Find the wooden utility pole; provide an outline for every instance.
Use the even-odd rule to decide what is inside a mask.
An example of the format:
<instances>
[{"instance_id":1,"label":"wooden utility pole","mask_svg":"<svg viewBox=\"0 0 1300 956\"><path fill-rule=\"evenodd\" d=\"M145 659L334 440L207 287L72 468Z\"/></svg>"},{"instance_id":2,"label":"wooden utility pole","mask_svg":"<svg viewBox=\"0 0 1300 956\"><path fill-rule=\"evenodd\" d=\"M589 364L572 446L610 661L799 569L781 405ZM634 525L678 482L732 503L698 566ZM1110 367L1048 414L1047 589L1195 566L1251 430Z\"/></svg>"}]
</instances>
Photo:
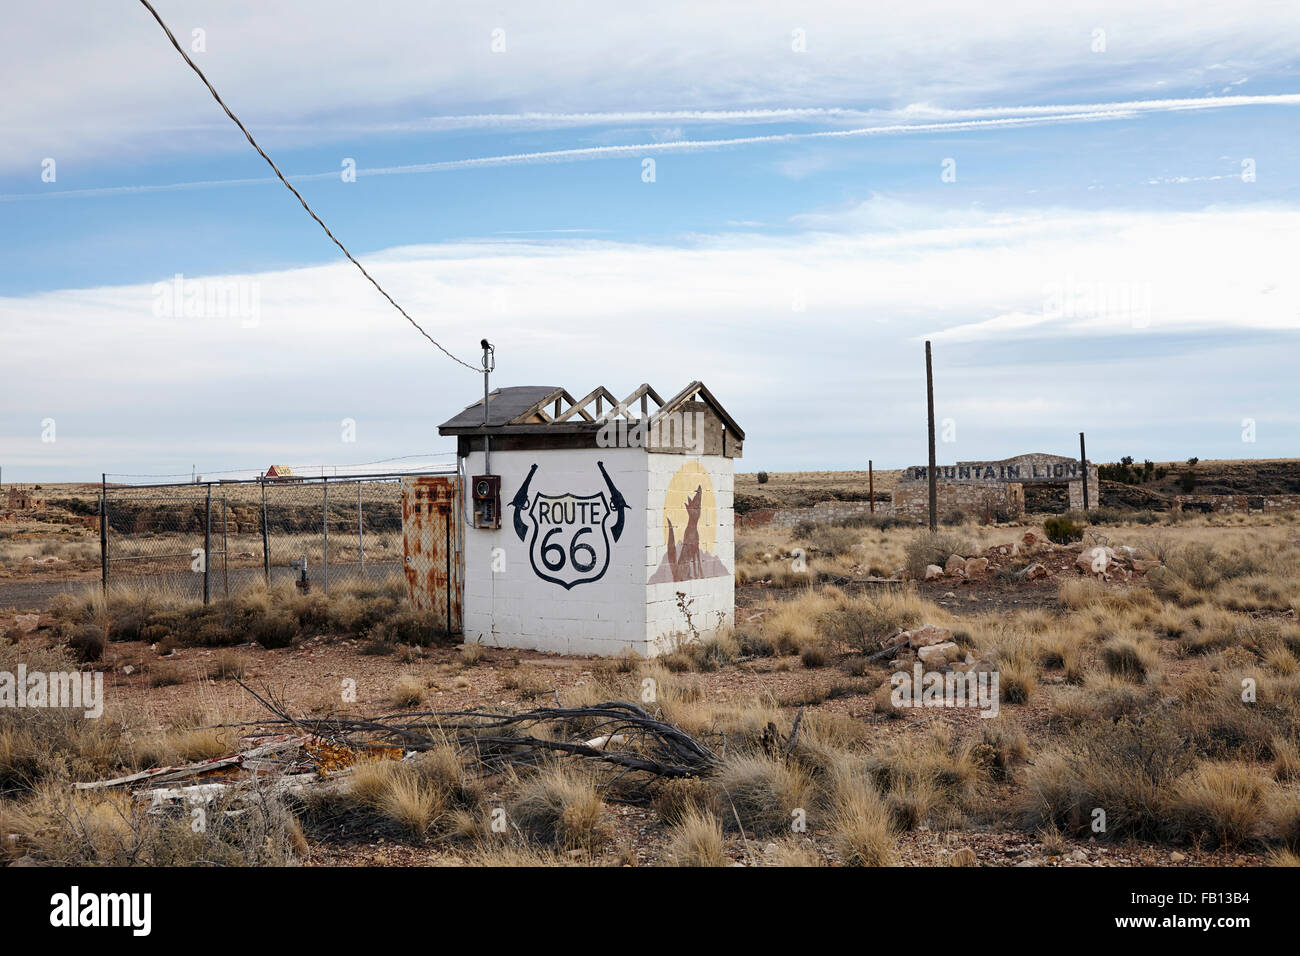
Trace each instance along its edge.
<instances>
[{"instance_id":1,"label":"wooden utility pole","mask_svg":"<svg viewBox=\"0 0 1300 956\"><path fill-rule=\"evenodd\" d=\"M1083 496L1083 508L1086 514L1089 508L1088 472L1085 445L1085 435L1082 431L1079 433L1080 441L1080 465L1083 476L1082 486Z\"/></svg>"},{"instance_id":2,"label":"wooden utility pole","mask_svg":"<svg viewBox=\"0 0 1300 956\"><path fill-rule=\"evenodd\" d=\"M933 382L931 348L931 343L927 339L925 346L927 390L929 459L928 464L928 495L929 529L932 533L937 530L937 489Z\"/></svg>"},{"instance_id":3,"label":"wooden utility pole","mask_svg":"<svg viewBox=\"0 0 1300 956\"><path fill-rule=\"evenodd\" d=\"M874 485L873 464L872 460L869 460L869 512L874 515Z\"/></svg>"}]
</instances>

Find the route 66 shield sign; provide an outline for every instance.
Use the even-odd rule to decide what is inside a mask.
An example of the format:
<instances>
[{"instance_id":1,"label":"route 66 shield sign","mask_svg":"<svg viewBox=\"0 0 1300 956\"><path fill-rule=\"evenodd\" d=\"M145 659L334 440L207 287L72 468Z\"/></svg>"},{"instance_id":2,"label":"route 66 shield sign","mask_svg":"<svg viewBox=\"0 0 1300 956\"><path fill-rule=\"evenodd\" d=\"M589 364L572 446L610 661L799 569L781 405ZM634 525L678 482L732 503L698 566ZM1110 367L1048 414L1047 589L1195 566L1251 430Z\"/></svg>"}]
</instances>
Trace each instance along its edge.
<instances>
[{"instance_id":1,"label":"route 66 shield sign","mask_svg":"<svg viewBox=\"0 0 1300 956\"><path fill-rule=\"evenodd\" d=\"M593 495L554 495L539 493L533 499L528 514L531 525L529 556L534 572L543 579L570 589L579 584L600 580L607 570L610 560L610 538L608 524L613 512L604 492Z\"/></svg>"},{"instance_id":2,"label":"route 66 shield sign","mask_svg":"<svg viewBox=\"0 0 1300 956\"><path fill-rule=\"evenodd\" d=\"M579 584L597 581L607 572L610 562L612 542L618 542L625 527L625 514L630 507L613 482L601 461L596 461L597 467L609 492L585 495L536 493L530 500L529 489L539 466L534 463L509 505L514 509L513 528L520 541L528 541L530 562L535 574L544 580L561 585L567 590Z\"/></svg>"}]
</instances>

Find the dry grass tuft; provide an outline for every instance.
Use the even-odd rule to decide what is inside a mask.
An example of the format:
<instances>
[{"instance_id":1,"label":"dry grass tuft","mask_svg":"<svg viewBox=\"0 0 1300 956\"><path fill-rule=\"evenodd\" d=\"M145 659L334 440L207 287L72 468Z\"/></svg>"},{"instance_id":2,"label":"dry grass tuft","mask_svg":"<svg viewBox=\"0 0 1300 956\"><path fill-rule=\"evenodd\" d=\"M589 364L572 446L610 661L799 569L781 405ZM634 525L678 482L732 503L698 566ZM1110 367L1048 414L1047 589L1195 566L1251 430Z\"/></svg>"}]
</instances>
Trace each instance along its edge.
<instances>
[{"instance_id":1,"label":"dry grass tuft","mask_svg":"<svg viewBox=\"0 0 1300 956\"><path fill-rule=\"evenodd\" d=\"M608 840L609 832L603 816L604 806L591 778L576 767L557 764L542 769L522 782L509 809L509 818L524 831L538 840L571 849L591 849Z\"/></svg>"},{"instance_id":2,"label":"dry grass tuft","mask_svg":"<svg viewBox=\"0 0 1300 956\"><path fill-rule=\"evenodd\" d=\"M796 811L811 817L815 794L811 779L802 768L762 755L736 755L728 759L712 781L723 819L729 827L738 825L747 836L769 836L789 831Z\"/></svg>"},{"instance_id":3,"label":"dry grass tuft","mask_svg":"<svg viewBox=\"0 0 1300 956\"><path fill-rule=\"evenodd\" d=\"M720 867L730 864L725 852L725 842L722 826L712 812L691 807L671 829L667 854L668 859L674 866L697 867Z\"/></svg>"}]
</instances>

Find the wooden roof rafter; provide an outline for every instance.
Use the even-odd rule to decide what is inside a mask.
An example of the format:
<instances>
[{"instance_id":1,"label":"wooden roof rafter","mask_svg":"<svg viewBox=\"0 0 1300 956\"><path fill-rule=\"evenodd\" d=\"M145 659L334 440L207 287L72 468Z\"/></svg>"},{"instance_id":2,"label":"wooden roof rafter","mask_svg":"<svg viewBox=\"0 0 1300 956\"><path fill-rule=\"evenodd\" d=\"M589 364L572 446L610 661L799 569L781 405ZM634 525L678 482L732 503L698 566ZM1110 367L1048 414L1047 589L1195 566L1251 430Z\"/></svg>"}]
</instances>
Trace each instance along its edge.
<instances>
[{"instance_id":1,"label":"wooden roof rafter","mask_svg":"<svg viewBox=\"0 0 1300 956\"><path fill-rule=\"evenodd\" d=\"M702 382L696 380L685 387L658 410L651 421L657 421L671 414L684 404L698 395L724 423L728 430L735 434L738 439L744 440L744 432Z\"/></svg>"},{"instance_id":2,"label":"wooden roof rafter","mask_svg":"<svg viewBox=\"0 0 1300 956\"><path fill-rule=\"evenodd\" d=\"M608 401L611 407L617 407L618 402L614 395L603 386L597 386L581 399L573 403L569 409L562 414L555 417L554 421L558 423L566 421L575 415L579 415L588 422L603 420L606 416L603 412L603 403ZM585 409L594 401L596 405L596 412L594 416Z\"/></svg>"}]
</instances>

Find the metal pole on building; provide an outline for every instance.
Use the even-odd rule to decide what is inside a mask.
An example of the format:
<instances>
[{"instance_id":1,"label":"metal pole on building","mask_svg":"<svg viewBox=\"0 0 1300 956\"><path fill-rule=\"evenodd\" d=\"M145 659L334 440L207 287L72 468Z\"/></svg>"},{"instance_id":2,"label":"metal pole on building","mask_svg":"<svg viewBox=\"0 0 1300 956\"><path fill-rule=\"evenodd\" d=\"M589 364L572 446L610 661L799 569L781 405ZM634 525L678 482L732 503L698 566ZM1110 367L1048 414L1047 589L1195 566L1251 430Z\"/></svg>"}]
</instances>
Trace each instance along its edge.
<instances>
[{"instance_id":1,"label":"metal pole on building","mask_svg":"<svg viewBox=\"0 0 1300 956\"><path fill-rule=\"evenodd\" d=\"M490 461L490 439L486 433L486 428L488 421L489 376L494 367L494 348L485 337L481 342L483 353L484 395L483 402L483 423L485 427L484 440L484 474L491 474Z\"/></svg>"},{"instance_id":2,"label":"metal pole on building","mask_svg":"<svg viewBox=\"0 0 1300 956\"><path fill-rule=\"evenodd\" d=\"M211 482L206 485L206 493L203 562L203 603L207 606L210 602L210 563L211 523Z\"/></svg>"},{"instance_id":3,"label":"metal pole on building","mask_svg":"<svg viewBox=\"0 0 1300 956\"><path fill-rule=\"evenodd\" d=\"M270 569L268 524L267 513L266 490L265 477L258 480L261 487L261 526L263 549L265 583L269 586L271 581Z\"/></svg>"},{"instance_id":4,"label":"metal pole on building","mask_svg":"<svg viewBox=\"0 0 1300 956\"><path fill-rule=\"evenodd\" d=\"M101 584L102 590L106 595L108 580L107 531L106 474L102 473L101 477L100 522L101 568Z\"/></svg>"},{"instance_id":5,"label":"metal pole on building","mask_svg":"<svg viewBox=\"0 0 1300 956\"><path fill-rule=\"evenodd\" d=\"M328 594L328 479L322 473L323 497L323 543L322 566L322 584L324 592Z\"/></svg>"},{"instance_id":6,"label":"metal pole on building","mask_svg":"<svg viewBox=\"0 0 1300 956\"><path fill-rule=\"evenodd\" d=\"M1089 509L1088 471L1085 444L1085 435L1082 431L1079 433L1080 443L1080 464L1083 475L1082 487L1083 493L1083 508L1086 513Z\"/></svg>"},{"instance_id":7,"label":"metal pole on building","mask_svg":"<svg viewBox=\"0 0 1300 956\"><path fill-rule=\"evenodd\" d=\"M937 530L937 489L934 405L931 342L925 341L925 350L927 391L929 461L927 473L928 477L928 519L929 529L932 533Z\"/></svg>"},{"instance_id":8,"label":"metal pole on building","mask_svg":"<svg viewBox=\"0 0 1300 956\"><path fill-rule=\"evenodd\" d=\"M872 460L869 460L869 512L874 514L874 483L873 464Z\"/></svg>"}]
</instances>

